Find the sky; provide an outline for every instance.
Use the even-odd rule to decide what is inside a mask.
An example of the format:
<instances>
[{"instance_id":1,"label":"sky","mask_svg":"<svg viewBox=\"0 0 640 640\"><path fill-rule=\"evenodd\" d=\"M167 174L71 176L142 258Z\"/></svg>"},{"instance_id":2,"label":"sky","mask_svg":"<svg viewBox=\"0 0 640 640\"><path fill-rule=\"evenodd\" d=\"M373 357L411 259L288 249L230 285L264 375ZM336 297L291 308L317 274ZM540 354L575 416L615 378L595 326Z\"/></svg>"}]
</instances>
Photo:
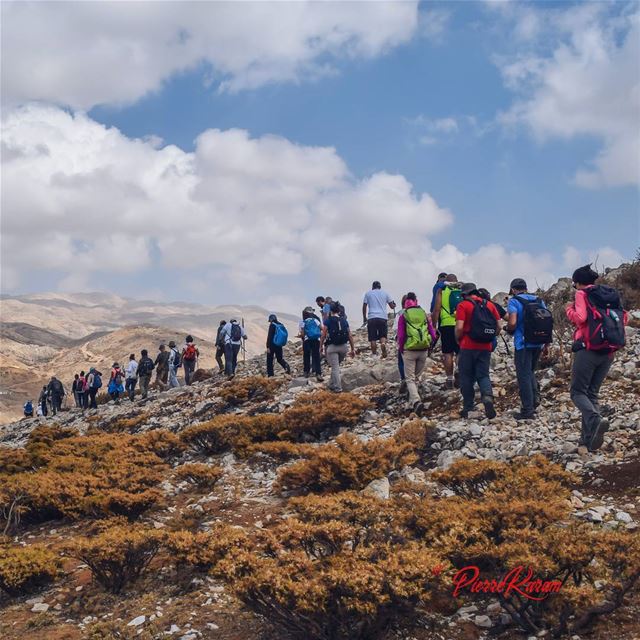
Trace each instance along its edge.
<instances>
[{"instance_id":1,"label":"sky","mask_svg":"<svg viewBox=\"0 0 640 640\"><path fill-rule=\"evenodd\" d=\"M319 294L340 298L354 314L373 279L398 298L409 289L428 299L436 273L445 270L494 291L506 290L512 277L526 277L531 287L547 285L589 260L604 268L633 258L640 244L640 4L636 2L404 2L2 2L1 292L6 293L106 290L132 297L211 304L258 304L275 311L297 312Z\"/></svg>"}]
</instances>

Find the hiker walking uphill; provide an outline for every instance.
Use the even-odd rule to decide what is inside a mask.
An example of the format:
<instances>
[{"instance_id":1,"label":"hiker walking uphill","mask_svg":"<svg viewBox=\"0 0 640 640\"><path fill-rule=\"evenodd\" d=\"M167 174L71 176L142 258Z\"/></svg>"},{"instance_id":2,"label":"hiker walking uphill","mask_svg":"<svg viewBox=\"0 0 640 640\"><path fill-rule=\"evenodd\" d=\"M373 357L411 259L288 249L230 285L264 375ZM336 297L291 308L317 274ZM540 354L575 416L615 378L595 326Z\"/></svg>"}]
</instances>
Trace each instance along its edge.
<instances>
[{"instance_id":1,"label":"hiker walking uphill","mask_svg":"<svg viewBox=\"0 0 640 640\"><path fill-rule=\"evenodd\" d=\"M41 409L42 414L45 418L48 414L48 408L47 404L48 398L48 393L47 386L43 386L41 391L39 395L38 402Z\"/></svg>"},{"instance_id":2,"label":"hiker walking uphill","mask_svg":"<svg viewBox=\"0 0 640 640\"><path fill-rule=\"evenodd\" d=\"M152 375L152 372L155 366L154 362L148 355L148 351L144 348L141 352L141 357L138 365L137 372L142 399L146 399L148 395L148 391Z\"/></svg>"},{"instance_id":3,"label":"hiker walking uphill","mask_svg":"<svg viewBox=\"0 0 640 640\"><path fill-rule=\"evenodd\" d=\"M244 329L236 319L231 319L224 327L222 331L225 343L225 374L230 378L234 377L236 372L238 354L242 344L242 340L246 340L247 336Z\"/></svg>"},{"instance_id":4,"label":"hiker walking uphill","mask_svg":"<svg viewBox=\"0 0 640 640\"><path fill-rule=\"evenodd\" d=\"M78 384L79 374L75 374L74 376L74 380L71 387L72 393L74 397L76 407L80 407L81 406L80 401L78 395Z\"/></svg>"},{"instance_id":5,"label":"hiker walking uphill","mask_svg":"<svg viewBox=\"0 0 640 640\"><path fill-rule=\"evenodd\" d=\"M168 387L169 364L169 358L170 354L163 343L159 347L159 351L155 361L156 371L156 385L160 390L164 390Z\"/></svg>"},{"instance_id":6,"label":"hiker walking uphill","mask_svg":"<svg viewBox=\"0 0 640 640\"><path fill-rule=\"evenodd\" d=\"M97 409L97 405L96 396L99 390L102 386L102 374L94 368L91 367L87 376L87 392L89 396L89 403L88 405L89 409Z\"/></svg>"},{"instance_id":7,"label":"hiker walking uphill","mask_svg":"<svg viewBox=\"0 0 640 640\"><path fill-rule=\"evenodd\" d=\"M435 331L425 311L420 307L415 292L408 292L404 298L403 309L398 321L398 351L402 354L404 371L409 398L409 407L421 416L423 408L418 389L419 377L425 367L429 349L436 336Z\"/></svg>"},{"instance_id":8,"label":"hiker walking uphill","mask_svg":"<svg viewBox=\"0 0 640 640\"><path fill-rule=\"evenodd\" d=\"M116 361L112 367L108 388L108 392L116 404L120 404L120 396L124 391L124 374L118 363Z\"/></svg>"},{"instance_id":9,"label":"hiker walking uphill","mask_svg":"<svg viewBox=\"0 0 640 640\"><path fill-rule=\"evenodd\" d=\"M216 346L215 359L218 365L219 371L221 373L223 373L225 368L223 359L224 355L224 337L222 334L223 329L226 324L226 320L221 320L218 327L216 336L215 345Z\"/></svg>"},{"instance_id":10,"label":"hiker walking uphill","mask_svg":"<svg viewBox=\"0 0 640 640\"><path fill-rule=\"evenodd\" d=\"M312 370L319 382L323 381L321 365L320 346L320 340L322 333L322 324L319 318L315 315L312 307L305 307L302 313L302 319L299 325L299 336L303 342L303 368L305 377L309 377Z\"/></svg>"},{"instance_id":11,"label":"hiker walking uphill","mask_svg":"<svg viewBox=\"0 0 640 640\"><path fill-rule=\"evenodd\" d=\"M185 339L185 345L182 351L182 362L184 370L185 382L186 385L190 385L192 380L193 375L197 367L197 362L199 355L199 351L194 342L192 335L187 335Z\"/></svg>"},{"instance_id":12,"label":"hiker walking uphill","mask_svg":"<svg viewBox=\"0 0 640 640\"><path fill-rule=\"evenodd\" d=\"M171 340L168 345L169 347L169 358L168 362L169 372L169 388L174 388L180 386L177 376L178 369L182 366L182 360L181 355L177 350L175 341Z\"/></svg>"},{"instance_id":13,"label":"hiker walking uphill","mask_svg":"<svg viewBox=\"0 0 640 640\"><path fill-rule=\"evenodd\" d=\"M81 371L78 378L76 382L76 390L78 406L83 409L88 408L87 389L87 385L86 381L85 372Z\"/></svg>"},{"instance_id":14,"label":"hiker walking uphill","mask_svg":"<svg viewBox=\"0 0 640 640\"><path fill-rule=\"evenodd\" d=\"M62 383L55 377L51 377L50 381L47 387L47 392L51 402L52 415L56 415L61 408L62 403L65 393Z\"/></svg>"},{"instance_id":15,"label":"hiker walking uphill","mask_svg":"<svg viewBox=\"0 0 640 640\"><path fill-rule=\"evenodd\" d=\"M462 417L466 418L475 405L475 395L474 386L477 381L481 394L481 398L487 418L491 419L496 416L493 400L493 394L490 376L490 363L493 340L500 334L499 314L493 303L482 299L478 294L476 285L472 283L464 283L460 289L463 299L457 306L456 315L455 336L460 345L458 361L460 380L460 388L463 399Z\"/></svg>"},{"instance_id":16,"label":"hiker walking uphill","mask_svg":"<svg viewBox=\"0 0 640 640\"><path fill-rule=\"evenodd\" d=\"M455 336L456 314L456 309L462 298L460 287L455 274L448 274L445 279L445 286L438 291L434 307L433 316L438 325L441 341L441 346L446 377L445 389L453 389L455 385L455 378L454 374L455 360L460 348Z\"/></svg>"},{"instance_id":17,"label":"hiker walking uphill","mask_svg":"<svg viewBox=\"0 0 640 640\"><path fill-rule=\"evenodd\" d=\"M387 354L386 346L388 329L388 324L387 305L393 310L396 306L394 301L388 293L381 289L381 285L379 281L373 281L371 290L364 294L362 311L363 319L363 324L367 324L368 340L373 354L377 354L377 342L380 342L382 358L386 358Z\"/></svg>"},{"instance_id":18,"label":"hiker walking uphill","mask_svg":"<svg viewBox=\"0 0 640 640\"><path fill-rule=\"evenodd\" d=\"M330 310L332 299L329 297L318 296L316 299L316 303L319 308L321 313L321 317L323 322L328 318L330 314Z\"/></svg>"},{"instance_id":19,"label":"hiker walking uphill","mask_svg":"<svg viewBox=\"0 0 640 640\"><path fill-rule=\"evenodd\" d=\"M508 304L508 323L505 330L514 336L514 360L521 404L521 411L515 414L516 419L523 420L532 419L540 402L539 387L535 372L539 358L543 348L552 341L553 331L553 317L543 301L536 296L527 292L527 282L521 278L515 278L510 285L511 298Z\"/></svg>"},{"instance_id":20,"label":"hiker walking uphill","mask_svg":"<svg viewBox=\"0 0 640 640\"><path fill-rule=\"evenodd\" d=\"M267 376L274 377L274 357L287 374L291 372L290 367L284 359L283 354L283 348L286 344L288 340L288 332L285 326L277 320L276 314L271 314L268 319L269 325L266 342L267 356L266 360Z\"/></svg>"},{"instance_id":21,"label":"hiker walking uphill","mask_svg":"<svg viewBox=\"0 0 640 640\"><path fill-rule=\"evenodd\" d=\"M137 374L138 364L135 358L135 354L130 354L126 369L126 374L125 389L128 395L129 399L133 402L135 398L135 389L137 382Z\"/></svg>"},{"instance_id":22,"label":"hiker walking uphill","mask_svg":"<svg viewBox=\"0 0 640 640\"><path fill-rule=\"evenodd\" d=\"M599 392L613 362L615 352L625 346L625 326L628 320L628 314L623 309L619 293L613 288L603 285L595 285L598 275L589 264L575 270L572 277L574 290L576 288L575 301L567 305L566 310L567 319L575 326L573 348L574 356L570 391L571 399L582 415L582 425L580 445L585 445L592 452L601 447L609 427L608 421L602 417L599 402Z\"/></svg>"},{"instance_id":23,"label":"hiker walking uphill","mask_svg":"<svg viewBox=\"0 0 640 640\"><path fill-rule=\"evenodd\" d=\"M350 350L351 357L355 357L355 346L348 322L345 318L341 316L341 304L337 301L332 303L330 316L326 320L323 325L320 346L321 351L324 349L328 361L331 368L331 377L328 387L331 391L338 392L342 392L342 383L340 373L340 364Z\"/></svg>"},{"instance_id":24,"label":"hiker walking uphill","mask_svg":"<svg viewBox=\"0 0 640 640\"><path fill-rule=\"evenodd\" d=\"M430 312L433 313L436 302L438 292L445 287L445 279L447 276L447 272L440 272L438 276L437 280L433 287L432 292L432 299L430 305Z\"/></svg>"}]
</instances>

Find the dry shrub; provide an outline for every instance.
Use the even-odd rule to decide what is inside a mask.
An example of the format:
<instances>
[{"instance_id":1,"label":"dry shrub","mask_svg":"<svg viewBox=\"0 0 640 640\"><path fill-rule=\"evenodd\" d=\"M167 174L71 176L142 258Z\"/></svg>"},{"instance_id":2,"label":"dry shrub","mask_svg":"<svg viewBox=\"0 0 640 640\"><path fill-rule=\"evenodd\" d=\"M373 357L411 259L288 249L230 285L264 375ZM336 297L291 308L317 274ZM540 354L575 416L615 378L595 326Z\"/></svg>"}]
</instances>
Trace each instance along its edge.
<instances>
[{"instance_id":1,"label":"dry shrub","mask_svg":"<svg viewBox=\"0 0 640 640\"><path fill-rule=\"evenodd\" d=\"M94 577L107 591L117 594L128 584L134 582L142 573L160 549L164 534L138 525L126 525L118 522L92 537L75 538L64 551L66 555L80 560L88 565Z\"/></svg>"},{"instance_id":2,"label":"dry shrub","mask_svg":"<svg viewBox=\"0 0 640 640\"><path fill-rule=\"evenodd\" d=\"M259 402L272 400L275 396L276 392L283 383L279 380L257 376L251 376L243 378L236 378L224 384L218 391L220 397L230 406L237 406L250 401L255 402Z\"/></svg>"},{"instance_id":3,"label":"dry shrub","mask_svg":"<svg viewBox=\"0 0 640 640\"><path fill-rule=\"evenodd\" d=\"M141 434L135 442L142 450L150 451L162 459L171 458L178 456L185 450L185 446L177 435L165 429L155 429Z\"/></svg>"},{"instance_id":4,"label":"dry shrub","mask_svg":"<svg viewBox=\"0 0 640 640\"><path fill-rule=\"evenodd\" d=\"M623 266L619 275L617 275L614 285L621 293L624 305L626 309L640 309L640 251L639 249L635 260L630 264Z\"/></svg>"},{"instance_id":5,"label":"dry shrub","mask_svg":"<svg viewBox=\"0 0 640 640\"><path fill-rule=\"evenodd\" d=\"M141 425L142 425L150 418L146 412L143 412L139 414L131 417L118 417L105 425L101 428L105 431L113 433L120 433L124 432L131 433L135 433Z\"/></svg>"},{"instance_id":6,"label":"dry shrub","mask_svg":"<svg viewBox=\"0 0 640 640\"><path fill-rule=\"evenodd\" d=\"M398 428L393 437L396 442L401 444L405 443L411 445L415 452L423 456L430 450L431 446L436 440L436 434L435 423L418 419L414 419L406 422Z\"/></svg>"},{"instance_id":7,"label":"dry shrub","mask_svg":"<svg viewBox=\"0 0 640 640\"><path fill-rule=\"evenodd\" d=\"M282 414L283 430L280 435L281 439L297 441L304 437L309 436L316 439L337 434L340 429L353 427L357 423L365 409L369 406L368 402L351 393L336 394L328 391L319 391L311 394L305 394L298 398L292 407L287 410Z\"/></svg>"},{"instance_id":8,"label":"dry shrub","mask_svg":"<svg viewBox=\"0 0 640 640\"><path fill-rule=\"evenodd\" d=\"M32 467L32 460L30 455L23 449L16 449L4 447L0 449L0 474L6 474L6 475L18 473L30 470Z\"/></svg>"},{"instance_id":9,"label":"dry shrub","mask_svg":"<svg viewBox=\"0 0 640 640\"><path fill-rule=\"evenodd\" d=\"M296 458L307 457L314 451L316 445L295 443L287 441L273 441L260 443L253 445L249 449L250 454L259 453L265 454L281 462L285 462Z\"/></svg>"},{"instance_id":10,"label":"dry shrub","mask_svg":"<svg viewBox=\"0 0 640 640\"><path fill-rule=\"evenodd\" d=\"M180 480L186 481L198 488L202 490L213 488L218 481L224 474L223 470L218 467L200 463L187 463L177 467L175 471L176 477Z\"/></svg>"},{"instance_id":11,"label":"dry shrub","mask_svg":"<svg viewBox=\"0 0 640 640\"><path fill-rule=\"evenodd\" d=\"M367 441L363 441L351 434L346 433L337 437L334 443L308 449L303 454L306 459L296 462L280 471L277 482L277 488L281 490L292 490L303 493L314 492L332 492L353 489L361 489L371 481L385 475L392 470L401 468L405 465L413 463L417 458L413 444L409 442L400 443L394 438L378 438Z\"/></svg>"},{"instance_id":12,"label":"dry shrub","mask_svg":"<svg viewBox=\"0 0 640 640\"><path fill-rule=\"evenodd\" d=\"M54 581L58 574L60 567L60 561L57 555L42 545L32 545L28 547L16 546L0 543L0 588L12 597L29 594L42 588Z\"/></svg>"}]
</instances>

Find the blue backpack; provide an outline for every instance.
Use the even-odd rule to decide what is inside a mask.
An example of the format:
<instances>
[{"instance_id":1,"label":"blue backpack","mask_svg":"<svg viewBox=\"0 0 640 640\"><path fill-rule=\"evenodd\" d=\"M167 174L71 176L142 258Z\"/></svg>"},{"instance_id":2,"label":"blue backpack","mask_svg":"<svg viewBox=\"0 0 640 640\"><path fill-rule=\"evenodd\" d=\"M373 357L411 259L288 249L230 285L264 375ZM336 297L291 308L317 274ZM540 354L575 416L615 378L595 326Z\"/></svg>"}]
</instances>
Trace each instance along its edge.
<instances>
[{"instance_id":1,"label":"blue backpack","mask_svg":"<svg viewBox=\"0 0 640 640\"><path fill-rule=\"evenodd\" d=\"M311 340L319 339L321 335L321 328L319 322L312 318L306 318L304 322L304 333L307 339L313 339Z\"/></svg>"},{"instance_id":2,"label":"blue backpack","mask_svg":"<svg viewBox=\"0 0 640 640\"><path fill-rule=\"evenodd\" d=\"M98 374L94 374L93 385L91 386L95 389L98 389L102 387L102 383L101 376Z\"/></svg>"},{"instance_id":3,"label":"blue backpack","mask_svg":"<svg viewBox=\"0 0 640 640\"><path fill-rule=\"evenodd\" d=\"M273 346L283 347L287 344L288 336L288 332L285 326L279 323L274 322L275 330L273 338Z\"/></svg>"},{"instance_id":4,"label":"blue backpack","mask_svg":"<svg viewBox=\"0 0 640 640\"><path fill-rule=\"evenodd\" d=\"M24 413L27 414L32 414L33 412L33 405L31 401L27 401L24 406Z\"/></svg>"}]
</instances>

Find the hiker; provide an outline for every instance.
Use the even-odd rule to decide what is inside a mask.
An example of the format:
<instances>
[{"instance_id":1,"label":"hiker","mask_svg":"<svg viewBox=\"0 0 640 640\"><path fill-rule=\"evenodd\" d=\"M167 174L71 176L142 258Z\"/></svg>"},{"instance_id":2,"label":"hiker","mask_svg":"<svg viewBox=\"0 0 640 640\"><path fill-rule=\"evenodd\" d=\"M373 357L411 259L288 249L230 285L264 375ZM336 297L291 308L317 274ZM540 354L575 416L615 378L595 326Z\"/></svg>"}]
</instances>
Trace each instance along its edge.
<instances>
[{"instance_id":1,"label":"hiker","mask_svg":"<svg viewBox=\"0 0 640 640\"><path fill-rule=\"evenodd\" d=\"M348 321L340 315L341 307L340 303L336 301L332 303L329 316L323 325L320 341L320 349L325 351L327 360L331 368L331 375L328 387L331 391L338 392L342 392L342 384L340 374L340 364L349 351L347 344L350 344L350 353L351 357L355 357L355 347L352 335L349 326Z\"/></svg>"},{"instance_id":2,"label":"hiker","mask_svg":"<svg viewBox=\"0 0 640 640\"><path fill-rule=\"evenodd\" d=\"M152 372L155 366L154 362L148 355L148 351L144 348L141 352L141 357L138 363L137 372L142 399L146 399L148 395L148 391L152 375Z\"/></svg>"},{"instance_id":3,"label":"hiker","mask_svg":"<svg viewBox=\"0 0 640 640\"><path fill-rule=\"evenodd\" d=\"M137 382L137 374L138 364L135 358L135 354L131 353L129 357L129 360L126 367L126 374L125 389L131 402L133 402L135 398L135 389Z\"/></svg>"},{"instance_id":4,"label":"hiker","mask_svg":"<svg viewBox=\"0 0 640 640\"><path fill-rule=\"evenodd\" d=\"M493 301L490 292L485 288L478 288L478 294L483 300L487 301L492 302L497 311L499 315L501 320L506 320L508 314L504 307L498 303ZM494 337L492 344L492 352L496 351L497 345L497 337ZM506 348L509 353L508 346L505 341Z\"/></svg>"},{"instance_id":5,"label":"hiker","mask_svg":"<svg viewBox=\"0 0 640 640\"><path fill-rule=\"evenodd\" d=\"M374 355L377 353L377 342L380 341L381 351L381 357L386 359L387 353L386 345L387 339L388 327L387 304L393 311L396 306L394 301L388 293L381 289L381 285L379 281L372 282L372 289L364 294L362 310L363 320L363 325L366 324L371 351Z\"/></svg>"},{"instance_id":6,"label":"hiker","mask_svg":"<svg viewBox=\"0 0 640 640\"><path fill-rule=\"evenodd\" d=\"M116 404L120 404L120 394L124 392L124 385L123 387L124 376L123 372L118 363L114 362L112 366L108 388L108 392Z\"/></svg>"},{"instance_id":7,"label":"hiker","mask_svg":"<svg viewBox=\"0 0 640 640\"><path fill-rule=\"evenodd\" d=\"M182 360L181 355L177 349L175 341L171 340L168 345L170 350L168 363L169 369L169 388L175 388L180 386L177 376L178 369L182 366Z\"/></svg>"},{"instance_id":8,"label":"hiker","mask_svg":"<svg viewBox=\"0 0 640 640\"><path fill-rule=\"evenodd\" d=\"M418 415L422 415L423 407L418 390L419 377L425 367L429 348L437 336L426 312L419 305L415 292L408 292L404 298L403 309L398 321L398 351L402 354L404 371L406 378L406 385L409 396L409 405Z\"/></svg>"},{"instance_id":9,"label":"hiker","mask_svg":"<svg viewBox=\"0 0 640 640\"><path fill-rule=\"evenodd\" d=\"M270 314L268 319L269 326L266 343L267 355L266 363L267 369L267 377L274 377L274 357L287 374L291 373L290 367L284 359L283 354L283 348L286 344L288 339L288 332L285 326L277 320L276 314Z\"/></svg>"},{"instance_id":10,"label":"hiker","mask_svg":"<svg viewBox=\"0 0 640 640\"><path fill-rule=\"evenodd\" d=\"M398 314L394 320L394 324L393 328L395 336L396 344L398 345L397 354L397 365L401 383L400 381L399 393L401 394L405 393L407 389L404 365L404 361L402 351L399 347L398 336L398 327L400 318L403 314ZM400 307L403 309L407 298L407 294L403 294Z\"/></svg>"},{"instance_id":11,"label":"hiker","mask_svg":"<svg viewBox=\"0 0 640 640\"><path fill-rule=\"evenodd\" d=\"M225 373L229 379L234 378L237 365L237 358L242 344L242 340L246 340L247 336L244 329L236 319L231 319L224 327L222 331L225 343Z\"/></svg>"},{"instance_id":12,"label":"hiker","mask_svg":"<svg viewBox=\"0 0 640 640\"><path fill-rule=\"evenodd\" d=\"M508 322L505 330L513 336L515 353L514 360L521 404L521 410L514 415L517 420L528 420L534 417L536 409L540 403L539 386L535 373L538 361L544 347L552 341L553 329L553 318L543 301L533 294L528 293L526 280L520 278L516 278L511 281L509 290L511 297L507 307L508 311Z\"/></svg>"},{"instance_id":13,"label":"hiker","mask_svg":"<svg viewBox=\"0 0 640 640\"><path fill-rule=\"evenodd\" d=\"M316 303L319 308L321 312L322 321L324 322L330 315L330 308L332 300L330 297L317 296Z\"/></svg>"},{"instance_id":14,"label":"hiker","mask_svg":"<svg viewBox=\"0 0 640 640\"><path fill-rule=\"evenodd\" d=\"M185 345L182 351L182 363L184 368L185 384L190 385L194 373L197 367L197 362L199 355L199 351L194 343L194 339L191 335L187 335L185 339Z\"/></svg>"},{"instance_id":15,"label":"hiker","mask_svg":"<svg viewBox=\"0 0 640 640\"><path fill-rule=\"evenodd\" d=\"M78 378L76 386L76 390L78 401L78 406L84 410L87 406L87 398L86 381L85 372L81 371Z\"/></svg>"},{"instance_id":16,"label":"hiker","mask_svg":"<svg viewBox=\"0 0 640 640\"><path fill-rule=\"evenodd\" d=\"M41 409L42 414L45 418L48 414L48 410L47 403L48 393L47 386L43 386L41 391L39 395L38 402Z\"/></svg>"},{"instance_id":17,"label":"hiker","mask_svg":"<svg viewBox=\"0 0 640 640\"><path fill-rule=\"evenodd\" d=\"M445 279L448 273L442 272L438 274L437 280L433 287L432 292L432 297L430 305L430 312L433 313L436 301L437 295L440 290L444 288L445 284Z\"/></svg>"},{"instance_id":18,"label":"hiker","mask_svg":"<svg viewBox=\"0 0 640 640\"><path fill-rule=\"evenodd\" d=\"M24 405L23 408L24 416L28 418L30 417L34 417L34 409L32 400L27 400Z\"/></svg>"},{"instance_id":19,"label":"hiker","mask_svg":"<svg viewBox=\"0 0 640 640\"><path fill-rule=\"evenodd\" d=\"M79 374L75 374L71 389L74 397L76 407L80 407L81 406L80 401L78 395L78 386Z\"/></svg>"},{"instance_id":20,"label":"hiker","mask_svg":"<svg viewBox=\"0 0 640 640\"><path fill-rule=\"evenodd\" d=\"M572 276L573 286L576 291L574 301L566 305L566 316L575 327L572 350L574 354L570 393L572 401L581 413L582 419L581 437L579 444L587 447L589 451L596 451L602 446L605 434L609 428L609 422L602 417L599 402L599 392L613 362L615 352L625 345L625 326L628 321L628 314L623 308L619 293L612 287L595 284L598 275L589 264L576 269Z\"/></svg>"},{"instance_id":21,"label":"hiker","mask_svg":"<svg viewBox=\"0 0 640 640\"><path fill-rule=\"evenodd\" d=\"M222 334L222 330L226 324L226 320L221 320L218 327L216 336L215 345L216 346L215 359L218 365L219 369L219 373L223 373L225 368L223 360L224 352L224 337Z\"/></svg>"},{"instance_id":22,"label":"hiker","mask_svg":"<svg viewBox=\"0 0 640 640\"><path fill-rule=\"evenodd\" d=\"M321 382L323 381L321 365L320 346L320 340L322 333L322 323L315 313L312 307L308 306L303 309L301 322L299 324L299 336L303 342L303 365L304 375L307 379L313 370L317 381Z\"/></svg>"},{"instance_id":23,"label":"hiker","mask_svg":"<svg viewBox=\"0 0 640 640\"><path fill-rule=\"evenodd\" d=\"M166 349L165 345L161 344L159 347L159 351L155 361L156 371L156 386L161 390L166 389L168 384L169 366L169 360L170 354Z\"/></svg>"},{"instance_id":24,"label":"hiker","mask_svg":"<svg viewBox=\"0 0 640 640\"><path fill-rule=\"evenodd\" d=\"M460 415L464 418L468 417L468 413L474 409L474 386L477 381L481 395L481 401L484 405L486 417L490 419L496 417L490 374L490 365L492 342L500 333L499 314L493 303L480 298L476 285L472 283L464 283L460 289L463 299L457 306L456 311L455 337L461 346L458 361L461 394L463 398L463 407Z\"/></svg>"},{"instance_id":25,"label":"hiker","mask_svg":"<svg viewBox=\"0 0 640 640\"><path fill-rule=\"evenodd\" d=\"M437 293L434 307L433 316L438 326L441 342L441 347L446 378L445 389L453 389L456 385L456 377L454 373L456 360L460 347L455 337L456 309L462 298L459 283L455 274L449 274L445 277L444 286Z\"/></svg>"},{"instance_id":26,"label":"hiker","mask_svg":"<svg viewBox=\"0 0 640 640\"><path fill-rule=\"evenodd\" d=\"M52 414L56 415L61 408L62 403L65 393L62 383L55 377L51 377L50 381L47 387L48 395L51 401Z\"/></svg>"},{"instance_id":27,"label":"hiker","mask_svg":"<svg viewBox=\"0 0 640 640\"><path fill-rule=\"evenodd\" d=\"M99 390L102 386L102 374L94 368L92 366L87 377L87 389L89 396L89 409L97 409L97 405L96 396Z\"/></svg>"}]
</instances>

